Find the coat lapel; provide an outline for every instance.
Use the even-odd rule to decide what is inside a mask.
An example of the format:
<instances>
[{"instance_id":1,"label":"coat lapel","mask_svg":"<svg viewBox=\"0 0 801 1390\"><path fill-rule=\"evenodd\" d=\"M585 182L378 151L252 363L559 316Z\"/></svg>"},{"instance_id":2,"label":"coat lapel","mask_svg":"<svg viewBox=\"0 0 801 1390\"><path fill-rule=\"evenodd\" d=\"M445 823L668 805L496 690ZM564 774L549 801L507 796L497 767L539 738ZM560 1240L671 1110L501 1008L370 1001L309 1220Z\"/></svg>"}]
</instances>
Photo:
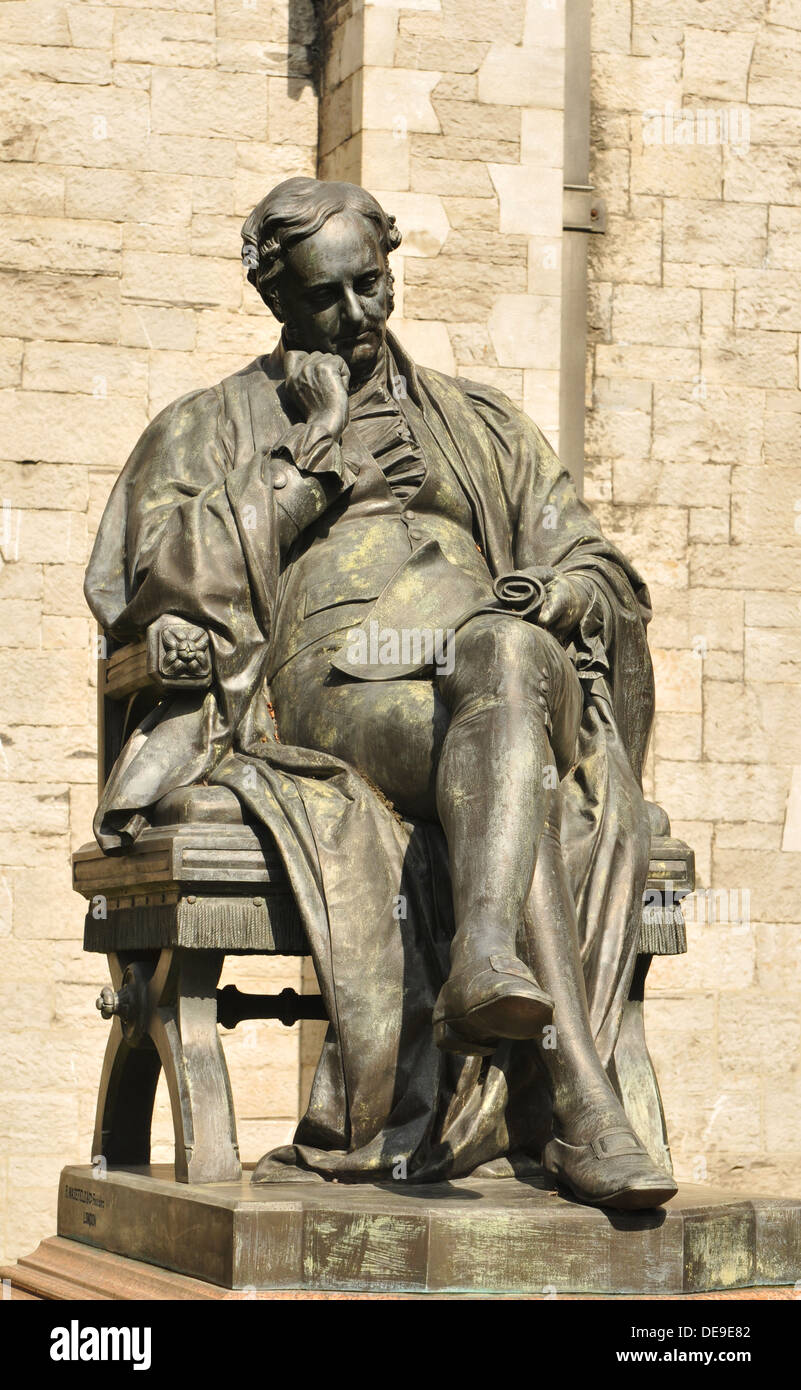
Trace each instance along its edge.
<instances>
[{"instance_id":1,"label":"coat lapel","mask_svg":"<svg viewBox=\"0 0 801 1390\"><path fill-rule=\"evenodd\" d=\"M390 350L420 409L425 423L458 479L472 507L479 531L480 542L491 569L496 574L506 573L514 567L507 538L509 525L503 493L489 442L476 415L470 408L457 382L433 371L416 367L395 337L388 333Z\"/></svg>"}]
</instances>

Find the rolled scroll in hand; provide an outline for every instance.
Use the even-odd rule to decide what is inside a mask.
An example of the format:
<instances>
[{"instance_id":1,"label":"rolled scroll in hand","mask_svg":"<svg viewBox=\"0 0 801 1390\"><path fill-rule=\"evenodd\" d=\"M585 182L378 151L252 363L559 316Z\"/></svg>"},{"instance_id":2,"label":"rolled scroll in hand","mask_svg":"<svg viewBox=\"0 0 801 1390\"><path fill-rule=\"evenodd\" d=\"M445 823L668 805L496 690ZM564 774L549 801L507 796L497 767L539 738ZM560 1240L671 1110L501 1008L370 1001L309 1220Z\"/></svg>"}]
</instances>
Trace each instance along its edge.
<instances>
[{"instance_id":1,"label":"rolled scroll in hand","mask_svg":"<svg viewBox=\"0 0 801 1390\"><path fill-rule=\"evenodd\" d=\"M493 588L496 596L504 606L525 617L533 617L540 607L544 599L547 576L542 579L523 573L510 573L495 580Z\"/></svg>"}]
</instances>

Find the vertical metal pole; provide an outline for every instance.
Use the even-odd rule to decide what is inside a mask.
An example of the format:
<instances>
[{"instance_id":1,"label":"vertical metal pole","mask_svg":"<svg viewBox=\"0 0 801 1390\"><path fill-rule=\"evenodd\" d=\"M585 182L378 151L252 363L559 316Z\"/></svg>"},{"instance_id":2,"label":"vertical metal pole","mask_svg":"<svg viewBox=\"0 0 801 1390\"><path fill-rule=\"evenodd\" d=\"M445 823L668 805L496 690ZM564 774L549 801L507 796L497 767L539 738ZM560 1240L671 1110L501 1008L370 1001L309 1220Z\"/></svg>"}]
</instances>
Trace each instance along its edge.
<instances>
[{"instance_id":1,"label":"vertical metal pole","mask_svg":"<svg viewBox=\"0 0 801 1390\"><path fill-rule=\"evenodd\" d=\"M580 494L583 489L586 348L587 340L587 246L589 230L579 230L568 212L562 243L562 307L561 326L559 451L562 462L571 470ZM564 176L566 211L584 203L589 217L591 188L589 180L590 132L591 4L591 0L566 0L564 132Z\"/></svg>"}]
</instances>

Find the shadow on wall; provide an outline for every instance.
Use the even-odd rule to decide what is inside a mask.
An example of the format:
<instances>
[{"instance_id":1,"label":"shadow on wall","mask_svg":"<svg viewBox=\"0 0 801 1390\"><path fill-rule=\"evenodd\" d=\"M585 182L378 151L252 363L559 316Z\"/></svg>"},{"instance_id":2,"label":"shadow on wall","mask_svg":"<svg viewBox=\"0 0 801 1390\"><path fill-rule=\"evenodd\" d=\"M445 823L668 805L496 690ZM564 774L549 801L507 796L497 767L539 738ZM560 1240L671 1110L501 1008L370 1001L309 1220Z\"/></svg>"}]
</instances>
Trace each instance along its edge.
<instances>
[{"instance_id":1,"label":"shadow on wall","mask_svg":"<svg viewBox=\"0 0 801 1390\"><path fill-rule=\"evenodd\" d=\"M277 55L279 62L283 57L284 69L287 75L287 93L291 100L299 100L309 83L318 92L323 58L322 27L322 12L325 0L288 0L287 12L286 55Z\"/></svg>"}]
</instances>

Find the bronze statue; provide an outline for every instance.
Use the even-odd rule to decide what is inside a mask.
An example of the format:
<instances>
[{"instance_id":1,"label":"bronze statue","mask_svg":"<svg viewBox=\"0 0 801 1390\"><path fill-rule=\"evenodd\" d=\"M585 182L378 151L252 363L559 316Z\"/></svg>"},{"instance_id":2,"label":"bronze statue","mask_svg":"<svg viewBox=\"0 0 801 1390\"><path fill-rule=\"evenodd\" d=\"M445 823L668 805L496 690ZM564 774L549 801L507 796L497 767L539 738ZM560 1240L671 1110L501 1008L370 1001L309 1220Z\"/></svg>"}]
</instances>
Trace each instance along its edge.
<instances>
[{"instance_id":1,"label":"bronze statue","mask_svg":"<svg viewBox=\"0 0 801 1390\"><path fill-rule=\"evenodd\" d=\"M131 734L101 798L94 829L104 851L123 850L179 788L207 785L275 837L302 916L330 1023L309 1106L291 1145L264 1156L253 1176L258 1183L298 1176L377 1180L400 1167L410 1182L527 1170L537 1158L582 1201L622 1208L659 1206L677 1190L634 1133L606 1073L634 967L651 835L639 778L653 714L653 680L645 630L651 611L644 582L602 532L539 430L496 389L416 367L386 328L393 301L388 255L401 241L394 220L358 186L295 177L276 187L255 209L242 228L247 275L283 327L278 346L217 386L182 397L150 424L115 486L100 527L85 586L92 611L115 640L128 641L168 612L207 632L214 685L166 698Z\"/></svg>"}]
</instances>

